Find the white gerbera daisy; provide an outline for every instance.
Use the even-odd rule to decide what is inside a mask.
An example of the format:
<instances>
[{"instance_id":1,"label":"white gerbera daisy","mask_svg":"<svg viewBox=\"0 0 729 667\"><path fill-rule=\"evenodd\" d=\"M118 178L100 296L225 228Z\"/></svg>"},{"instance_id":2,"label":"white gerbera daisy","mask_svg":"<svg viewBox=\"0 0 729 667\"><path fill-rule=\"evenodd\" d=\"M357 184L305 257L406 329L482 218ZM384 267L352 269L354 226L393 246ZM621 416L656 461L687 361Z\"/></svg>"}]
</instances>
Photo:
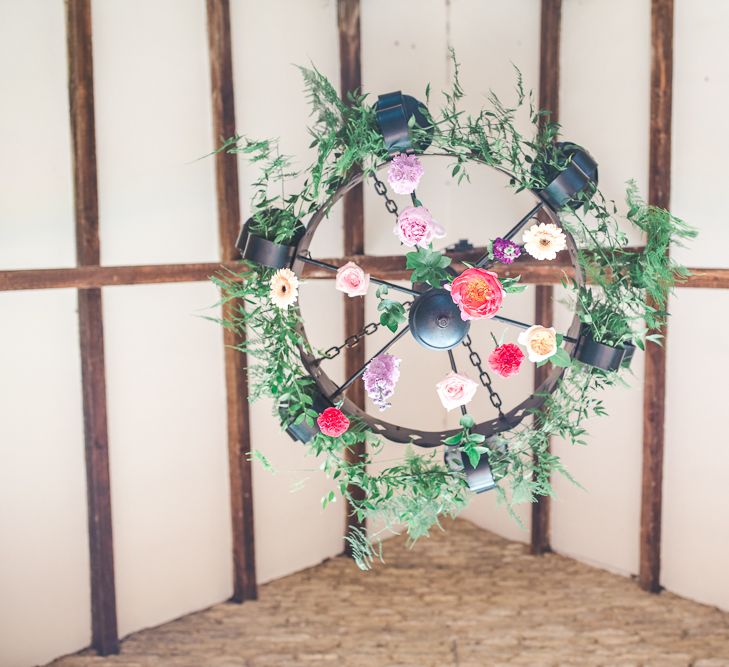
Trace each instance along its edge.
<instances>
[{"instance_id":1,"label":"white gerbera daisy","mask_svg":"<svg viewBox=\"0 0 729 667\"><path fill-rule=\"evenodd\" d=\"M294 272L287 268L277 270L270 281L270 297L273 304L282 309L286 309L297 301L299 281L298 278Z\"/></svg>"},{"instance_id":2,"label":"white gerbera daisy","mask_svg":"<svg viewBox=\"0 0 729 667\"><path fill-rule=\"evenodd\" d=\"M552 223L539 223L532 226L523 233L523 242L525 250L536 259L541 260L552 260L556 258L556 253L566 248L566 238L564 234L558 226Z\"/></svg>"}]
</instances>

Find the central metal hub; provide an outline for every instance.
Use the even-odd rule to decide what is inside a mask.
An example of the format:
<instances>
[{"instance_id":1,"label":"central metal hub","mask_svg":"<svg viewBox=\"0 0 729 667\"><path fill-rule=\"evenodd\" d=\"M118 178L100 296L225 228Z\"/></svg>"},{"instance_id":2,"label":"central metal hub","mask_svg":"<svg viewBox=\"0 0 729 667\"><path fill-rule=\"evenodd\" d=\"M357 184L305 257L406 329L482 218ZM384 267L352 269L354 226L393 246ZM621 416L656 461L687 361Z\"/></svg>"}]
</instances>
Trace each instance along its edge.
<instances>
[{"instance_id":1,"label":"central metal hub","mask_svg":"<svg viewBox=\"0 0 729 667\"><path fill-rule=\"evenodd\" d=\"M470 327L470 322L462 320L459 309L453 302L449 291L442 289L431 289L415 299L410 311L409 318L410 330L416 341L424 347L434 350L449 350L458 345L466 336Z\"/></svg>"}]
</instances>

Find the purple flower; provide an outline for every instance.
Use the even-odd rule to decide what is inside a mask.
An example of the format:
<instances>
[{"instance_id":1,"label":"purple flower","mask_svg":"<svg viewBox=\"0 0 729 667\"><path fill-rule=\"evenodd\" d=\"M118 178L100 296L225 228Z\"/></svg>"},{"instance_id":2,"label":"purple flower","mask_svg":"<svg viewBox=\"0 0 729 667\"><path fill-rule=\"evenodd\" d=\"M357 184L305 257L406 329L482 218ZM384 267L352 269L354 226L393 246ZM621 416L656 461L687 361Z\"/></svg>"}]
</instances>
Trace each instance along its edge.
<instances>
[{"instance_id":1,"label":"purple flower","mask_svg":"<svg viewBox=\"0 0 729 667\"><path fill-rule=\"evenodd\" d=\"M393 355L385 354L377 356L368 364L363 376L366 392L381 412L392 405L386 400L393 395L395 387L400 375L399 367L401 360Z\"/></svg>"},{"instance_id":2,"label":"purple flower","mask_svg":"<svg viewBox=\"0 0 729 667\"><path fill-rule=\"evenodd\" d=\"M416 156L402 154L394 157L390 163L388 171L388 181L390 185L397 194L405 195L413 193L417 187L424 172L423 166Z\"/></svg>"},{"instance_id":3,"label":"purple flower","mask_svg":"<svg viewBox=\"0 0 729 667\"><path fill-rule=\"evenodd\" d=\"M496 238L493 242L492 251L495 259L505 264L510 264L521 255L523 249L519 245L509 240L501 238Z\"/></svg>"}]
</instances>

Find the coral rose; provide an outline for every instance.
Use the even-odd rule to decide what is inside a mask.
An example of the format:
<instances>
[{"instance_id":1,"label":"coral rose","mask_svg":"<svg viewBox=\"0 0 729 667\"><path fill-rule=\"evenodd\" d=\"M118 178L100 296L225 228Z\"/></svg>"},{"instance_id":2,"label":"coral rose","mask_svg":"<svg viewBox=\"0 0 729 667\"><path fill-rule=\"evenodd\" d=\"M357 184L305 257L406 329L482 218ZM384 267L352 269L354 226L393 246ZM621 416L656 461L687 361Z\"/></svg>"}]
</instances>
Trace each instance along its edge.
<instances>
[{"instance_id":1,"label":"coral rose","mask_svg":"<svg viewBox=\"0 0 729 667\"><path fill-rule=\"evenodd\" d=\"M517 374L524 358L524 354L516 344L510 343L499 345L499 346L492 351L488 358L489 367L500 376L507 377Z\"/></svg>"},{"instance_id":2,"label":"coral rose","mask_svg":"<svg viewBox=\"0 0 729 667\"><path fill-rule=\"evenodd\" d=\"M527 348L528 357L530 362L539 362L548 359L556 353L558 348L556 337L556 330L552 327L546 327L538 325L533 325L518 335L518 342Z\"/></svg>"},{"instance_id":3,"label":"coral rose","mask_svg":"<svg viewBox=\"0 0 729 667\"><path fill-rule=\"evenodd\" d=\"M468 268L457 277L445 288L450 290L453 302L458 306L463 320L473 320L493 317L498 311L502 304L504 296L504 290L496 274L481 268Z\"/></svg>"},{"instance_id":4,"label":"coral rose","mask_svg":"<svg viewBox=\"0 0 729 667\"><path fill-rule=\"evenodd\" d=\"M366 294L368 290L370 281L370 276L363 271L358 265L351 261L338 269L336 275L335 284L336 288L351 297L362 296Z\"/></svg>"},{"instance_id":5,"label":"coral rose","mask_svg":"<svg viewBox=\"0 0 729 667\"><path fill-rule=\"evenodd\" d=\"M321 432L325 435L333 437L338 437L347 431L350 425L350 421L339 408L332 407L328 407L317 417L317 424Z\"/></svg>"},{"instance_id":6,"label":"coral rose","mask_svg":"<svg viewBox=\"0 0 729 667\"><path fill-rule=\"evenodd\" d=\"M454 372L451 372L442 380L436 384L436 389L439 397L444 407L449 411L453 409L469 403L475 395L478 385L476 382L467 377Z\"/></svg>"},{"instance_id":7,"label":"coral rose","mask_svg":"<svg viewBox=\"0 0 729 667\"><path fill-rule=\"evenodd\" d=\"M423 167L419 159L413 155L406 155L402 154L394 157L390 163L387 176L389 184L396 193L402 195L407 195L413 193L418 186L424 171Z\"/></svg>"},{"instance_id":8,"label":"coral rose","mask_svg":"<svg viewBox=\"0 0 729 667\"><path fill-rule=\"evenodd\" d=\"M438 223L434 221L428 209L422 206L405 208L399 215L393 231L404 245L410 247L420 246L426 248L435 239L445 237L445 231Z\"/></svg>"}]
</instances>

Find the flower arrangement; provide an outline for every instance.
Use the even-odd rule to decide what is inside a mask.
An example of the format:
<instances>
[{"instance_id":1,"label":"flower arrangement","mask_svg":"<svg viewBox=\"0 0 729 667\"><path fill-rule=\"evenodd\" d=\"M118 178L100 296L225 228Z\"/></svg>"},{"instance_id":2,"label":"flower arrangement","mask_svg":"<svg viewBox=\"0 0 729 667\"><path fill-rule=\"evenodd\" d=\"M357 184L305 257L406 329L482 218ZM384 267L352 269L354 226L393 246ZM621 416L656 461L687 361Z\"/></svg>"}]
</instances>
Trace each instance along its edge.
<instances>
[{"instance_id":1,"label":"flower arrangement","mask_svg":"<svg viewBox=\"0 0 729 667\"><path fill-rule=\"evenodd\" d=\"M272 244L294 247L306 224L353 174L374 175L381 164L388 163L387 180L395 194L411 197L413 205L400 211L393 232L407 250L405 257L412 283L447 290L463 322L495 318L509 295L526 289L517 278L501 278L495 264L511 265L527 254L539 261L551 261L567 248L567 234L576 241L577 262L589 280L563 279L590 343L621 351L659 339L670 288L687 273L667 252L671 244L693 237L694 231L665 210L644 204L632 183L627 190L628 213L623 221L643 231L647 243L641 251L629 250L615 207L591 182L556 205L548 188L578 158L555 150L557 127L535 109L518 76L516 104L508 106L492 94L486 107L472 116L458 106L463 95L454 59L455 80L438 114L424 110L426 124L409 124L412 151L392 155L384 140L375 109L366 96L355 92L344 103L330 82L315 70L301 69L316 121L310 130L317 157L304 173L302 190L283 196L279 181L299 175L274 142L232 137L219 150L243 154L262 169L255 186L247 232ZM333 479L359 520L376 519L386 528L404 526L413 541L426 534L443 516L453 516L470 500L468 472L407 448L403 461L388 467L372 466L382 448L381 436L362 418L344 413L339 399L324 407L317 405L318 386L302 365L303 354L314 354L302 332L302 319L297 304L299 280L291 268L273 268L248 260L239 270L212 278L233 306L224 325L247 334L239 347L249 355L250 400L271 397L283 428L306 426L313 435L304 443L311 453L323 458L322 470ZM499 495L508 507L552 493L550 474L566 473L558 457L549 451L549 438L555 434L572 443L585 443L584 420L605 411L595 392L618 381L618 373L579 360L579 347L543 323L536 323L512 341L497 343L488 355L488 368L507 381L527 363L550 364L562 372L534 417L487 439L466 408L482 389L473 379L454 371L437 383L435 390L446 410L461 408L460 429L442 441L444 447L458 451L474 468L488 463ZM469 164L476 162L506 172L515 191L530 189L555 207L560 224L538 222L525 230L519 242L499 236L486 244L487 266L469 266L455 272L451 258L433 246L446 232L414 194L426 172L418 155L429 150L452 158L452 176L458 183L468 179ZM384 352L370 362L360 378L369 397L381 411L389 407L402 369L399 358ZM336 270L335 288L354 299L366 295L372 278L351 261ZM386 284L376 290L380 324L395 332L406 321L406 304L391 298ZM379 555L379 535L354 528L347 537L359 567L368 568ZM518 111L528 108L534 131L528 139L514 125ZM364 443L368 451L354 463L346 451ZM322 500L325 506L335 497L331 493Z\"/></svg>"}]
</instances>

